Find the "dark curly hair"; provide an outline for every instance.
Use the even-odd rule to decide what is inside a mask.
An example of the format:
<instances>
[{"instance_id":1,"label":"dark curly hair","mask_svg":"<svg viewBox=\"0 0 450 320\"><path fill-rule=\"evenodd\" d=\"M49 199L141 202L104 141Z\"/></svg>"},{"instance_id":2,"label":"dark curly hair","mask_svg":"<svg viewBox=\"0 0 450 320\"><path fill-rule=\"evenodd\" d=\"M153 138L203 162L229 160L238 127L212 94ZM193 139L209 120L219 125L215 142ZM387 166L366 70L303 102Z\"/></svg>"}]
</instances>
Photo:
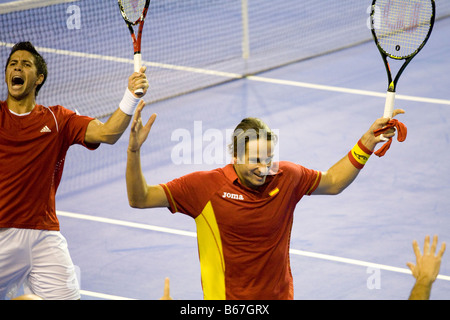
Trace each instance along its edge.
<instances>
[{"instance_id":1,"label":"dark curly hair","mask_svg":"<svg viewBox=\"0 0 450 320\"><path fill-rule=\"evenodd\" d=\"M32 42L19 42L12 47L11 52L6 63L5 68L5 72L6 74L6 69L10 61L12 55L17 51L22 50L30 52L33 56L35 60L35 64L37 69L37 75L43 74L44 78L43 82L36 87L35 96L37 96L40 89L44 83L47 77L47 66L45 61L43 57L42 57L31 43Z\"/></svg>"}]
</instances>

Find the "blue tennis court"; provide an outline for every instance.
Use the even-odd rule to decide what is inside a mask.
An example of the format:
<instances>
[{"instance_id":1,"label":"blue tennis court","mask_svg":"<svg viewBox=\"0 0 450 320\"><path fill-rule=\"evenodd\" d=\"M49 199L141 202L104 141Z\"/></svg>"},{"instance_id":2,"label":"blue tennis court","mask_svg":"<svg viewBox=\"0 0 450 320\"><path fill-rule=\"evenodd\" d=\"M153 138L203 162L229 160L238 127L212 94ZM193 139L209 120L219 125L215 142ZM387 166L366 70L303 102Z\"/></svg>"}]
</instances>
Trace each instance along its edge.
<instances>
[{"instance_id":1,"label":"blue tennis court","mask_svg":"<svg viewBox=\"0 0 450 320\"><path fill-rule=\"evenodd\" d=\"M450 117L450 96L449 91L450 57L449 18L443 16L436 23L430 41L406 70L399 83L396 105L407 112L397 117L408 127L408 137L402 144L395 140L384 158L372 156L354 183L340 195L304 197L297 206L291 238L291 267L294 280L295 300L319 299L406 300L415 281L405 263L415 261L411 243L415 238L421 245L426 235L438 234L440 242L450 243L450 164L450 140L448 132ZM187 64L192 70L169 70L164 82L163 66L155 63L177 64L166 56L159 60L150 55L146 57L149 78L155 77L153 90L143 114L144 121L154 112L159 116L142 151L143 171L149 184L164 183L192 171L212 169L227 164L228 133L246 116L260 117L272 128L279 131L279 159L292 161L313 169L325 171L346 154L376 119L382 116L387 85L386 74L382 61L363 19L359 19L360 27L368 39L347 47L299 58L297 62L288 63L240 77L235 69L222 68L221 63L209 66L197 65L194 58ZM74 264L78 267L83 299L159 299L162 295L165 276L170 278L172 298L198 300L203 299L194 220L181 214L171 214L168 209L133 209L128 206L125 181L126 152L129 130L114 146L103 145L94 153L76 145L69 151L61 184L56 201L62 233L67 239ZM120 101L132 64L119 59L131 59L130 40L122 21L117 17L118 30L122 30L106 56L114 56L115 45L125 47L115 59L105 59L101 50L89 50L92 43L89 38L73 47L68 40L59 48L68 52L46 51L50 69L47 87L58 86L57 72L79 73L77 92L73 93L69 85L60 95L43 96L44 103L68 104L74 108L79 104L81 113L93 114L83 106L97 104L101 110ZM204 88L200 90L188 87L169 99L162 92L178 74L193 74L193 83L201 70L216 71L206 76ZM444 256L439 277L434 284L431 299L448 299L450 290L450 260L448 251ZM212 131L217 138L215 146L223 147L223 154L210 154L208 135ZM3 62L10 49L8 45L22 36L12 39L2 38L1 55ZM190 143L192 153L181 157L173 151ZM65 9L70 5L84 6L84 0L53 5ZM186 51L186 55L196 57L195 50L203 51L201 46L188 46L193 52ZM56 43L42 41L38 45L43 48L56 48ZM95 70L89 69L87 62L94 60L100 68ZM238 19L231 9L225 12L232 19ZM81 10L81 22L90 23ZM366 17L366 2L360 16ZM70 59L73 63L68 71L66 63ZM216 84L209 78L222 78ZM438 2L447 10L449 4ZM115 2L110 12L117 10ZM153 33L150 27L143 32ZM73 52L84 52L76 57Z\"/></svg>"}]
</instances>

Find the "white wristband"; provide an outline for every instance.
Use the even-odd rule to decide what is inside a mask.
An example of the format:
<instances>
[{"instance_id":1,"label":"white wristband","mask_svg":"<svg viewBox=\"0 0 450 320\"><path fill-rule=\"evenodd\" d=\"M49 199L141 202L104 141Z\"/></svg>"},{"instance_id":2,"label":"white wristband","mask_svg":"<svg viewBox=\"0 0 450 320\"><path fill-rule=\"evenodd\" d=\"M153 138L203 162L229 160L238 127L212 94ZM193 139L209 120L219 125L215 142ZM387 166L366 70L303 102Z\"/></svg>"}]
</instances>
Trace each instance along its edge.
<instances>
[{"instance_id":1,"label":"white wristband","mask_svg":"<svg viewBox=\"0 0 450 320\"><path fill-rule=\"evenodd\" d=\"M119 105L119 107L125 114L129 115L133 115L136 108L140 100L140 98L136 98L128 88L127 88L123 97Z\"/></svg>"}]
</instances>

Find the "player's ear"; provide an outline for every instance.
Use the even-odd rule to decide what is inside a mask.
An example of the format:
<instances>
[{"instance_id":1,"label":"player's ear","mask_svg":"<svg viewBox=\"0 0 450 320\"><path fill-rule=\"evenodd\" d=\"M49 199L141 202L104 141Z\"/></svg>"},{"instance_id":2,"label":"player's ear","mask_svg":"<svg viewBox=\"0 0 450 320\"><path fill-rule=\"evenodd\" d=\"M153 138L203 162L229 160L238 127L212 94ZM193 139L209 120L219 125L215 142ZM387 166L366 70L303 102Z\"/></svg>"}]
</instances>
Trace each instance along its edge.
<instances>
[{"instance_id":1,"label":"player's ear","mask_svg":"<svg viewBox=\"0 0 450 320\"><path fill-rule=\"evenodd\" d=\"M37 82L36 80L36 85L39 85L43 83L45 78L46 77L42 74L41 73L38 77Z\"/></svg>"}]
</instances>

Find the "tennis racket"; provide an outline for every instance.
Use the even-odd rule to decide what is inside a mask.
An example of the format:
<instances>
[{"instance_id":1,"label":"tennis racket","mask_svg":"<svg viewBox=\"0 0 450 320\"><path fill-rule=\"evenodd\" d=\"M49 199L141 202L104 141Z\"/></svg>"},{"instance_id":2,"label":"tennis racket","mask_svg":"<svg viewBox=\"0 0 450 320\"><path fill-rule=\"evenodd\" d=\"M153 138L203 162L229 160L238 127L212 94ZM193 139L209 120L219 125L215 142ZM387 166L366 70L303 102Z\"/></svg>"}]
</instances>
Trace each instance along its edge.
<instances>
[{"instance_id":1,"label":"tennis racket","mask_svg":"<svg viewBox=\"0 0 450 320\"><path fill-rule=\"evenodd\" d=\"M384 113L384 117L391 118L393 114L395 99L395 94L398 80L405 69L411 61L421 50L425 45L431 34L435 19L435 0L373 0L371 12L371 28L374 39L383 59L386 69L388 77L388 88ZM390 67L387 57L396 60L404 60L394 79Z\"/></svg>"},{"instance_id":2,"label":"tennis racket","mask_svg":"<svg viewBox=\"0 0 450 320\"><path fill-rule=\"evenodd\" d=\"M138 73L142 65L141 50L141 41L144 23L150 2L150 0L118 0L118 3L122 16L126 23L130 32L133 44L134 54L134 71ZM143 95L143 89L136 89L135 94L139 96ZM139 25L137 34L137 38L134 31L134 26Z\"/></svg>"}]
</instances>

